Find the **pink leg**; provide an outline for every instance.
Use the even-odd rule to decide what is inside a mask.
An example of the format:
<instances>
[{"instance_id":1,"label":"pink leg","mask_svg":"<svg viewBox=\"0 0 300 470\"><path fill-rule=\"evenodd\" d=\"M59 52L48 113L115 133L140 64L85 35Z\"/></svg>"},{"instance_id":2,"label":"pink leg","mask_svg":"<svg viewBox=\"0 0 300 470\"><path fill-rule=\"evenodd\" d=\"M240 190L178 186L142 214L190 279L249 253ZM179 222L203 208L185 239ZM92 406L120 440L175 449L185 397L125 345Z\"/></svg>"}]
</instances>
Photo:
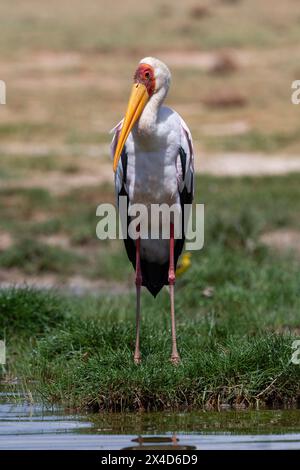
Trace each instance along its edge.
<instances>
[{"instance_id":1,"label":"pink leg","mask_svg":"<svg viewBox=\"0 0 300 470\"><path fill-rule=\"evenodd\" d=\"M140 347L140 299L142 280L140 261L140 237L136 241L136 270L135 268L136 274L135 280L136 286L136 343L135 347L134 360L135 364L140 364L141 360Z\"/></svg>"},{"instance_id":2,"label":"pink leg","mask_svg":"<svg viewBox=\"0 0 300 470\"><path fill-rule=\"evenodd\" d=\"M176 333L175 317L174 298L175 273L174 258L174 226L171 222L170 231L170 248L169 267L168 278L170 293L171 320L172 338L172 349L171 360L173 364L178 364L180 361L180 359L177 348Z\"/></svg>"}]
</instances>

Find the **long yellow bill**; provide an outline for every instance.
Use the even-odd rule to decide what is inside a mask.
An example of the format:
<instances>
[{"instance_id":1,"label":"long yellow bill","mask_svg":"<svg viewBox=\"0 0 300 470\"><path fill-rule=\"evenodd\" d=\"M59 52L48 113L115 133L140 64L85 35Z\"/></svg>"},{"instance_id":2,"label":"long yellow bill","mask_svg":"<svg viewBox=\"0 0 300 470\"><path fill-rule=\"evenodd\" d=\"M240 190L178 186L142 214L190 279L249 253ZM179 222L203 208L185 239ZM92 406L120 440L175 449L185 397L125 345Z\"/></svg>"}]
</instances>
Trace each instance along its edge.
<instances>
[{"instance_id":1,"label":"long yellow bill","mask_svg":"<svg viewBox=\"0 0 300 470\"><path fill-rule=\"evenodd\" d=\"M141 83L135 83L132 88L131 94L129 100L126 113L114 156L113 164L113 168L114 172L116 171L121 154L125 143L127 139L129 134L137 120L140 116L149 98L146 86Z\"/></svg>"}]
</instances>

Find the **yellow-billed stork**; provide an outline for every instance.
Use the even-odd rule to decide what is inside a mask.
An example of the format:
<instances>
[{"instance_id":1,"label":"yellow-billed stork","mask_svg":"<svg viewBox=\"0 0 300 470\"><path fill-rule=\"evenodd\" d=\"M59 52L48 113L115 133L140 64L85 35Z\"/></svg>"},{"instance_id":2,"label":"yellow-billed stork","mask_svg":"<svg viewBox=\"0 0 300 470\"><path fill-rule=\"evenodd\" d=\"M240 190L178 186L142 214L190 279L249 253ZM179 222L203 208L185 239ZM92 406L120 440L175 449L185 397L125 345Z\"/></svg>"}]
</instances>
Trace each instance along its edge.
<instances>
[{"instance_id":1,"label":"yellow-billed stork","mask_svg":"<svg viewBox=\"0 0 300 470\"><path fill-rule=\"evenodd\" d=\"M180 204L183 212L185 204L191 204L193 199L194 163L192 139L189 129L177 112L162 105L168 92L171 76L169 69L164 63L154 57L148 57L141 60L135 73L133 85L125 117L113 130L114 134L112 144L113 167L115 175L116 196L127 196L128 206L138 203L144 204L148 209L153 204ZM124 241L128 257L135 270L136 294L136 342L134 360L137 364L141 362L140 343L140 296L141 286L145 286L155 297L164 285L169 285L171 317L172 345L171 361L176 364L180 361L176 340L174 300L174 291L176 264L184 246L184 232L180 239L174 239L174 225L170 223L170 239L146 239L139 237L135 240L129 236ZM126 223L130 222L129 216Z\"/></svg>"}]
</instances>

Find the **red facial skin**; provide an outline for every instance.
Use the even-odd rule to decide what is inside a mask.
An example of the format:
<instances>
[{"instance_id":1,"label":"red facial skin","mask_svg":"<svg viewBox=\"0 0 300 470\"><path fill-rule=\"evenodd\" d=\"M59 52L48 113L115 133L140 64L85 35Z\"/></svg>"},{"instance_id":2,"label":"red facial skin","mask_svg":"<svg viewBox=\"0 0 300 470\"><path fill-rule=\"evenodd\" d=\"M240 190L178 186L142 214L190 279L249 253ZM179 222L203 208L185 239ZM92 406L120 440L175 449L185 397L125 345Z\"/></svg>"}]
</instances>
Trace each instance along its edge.
<instances>
[{"instance_id":1,"label":"red facial skin","mask_svg":"<svg viewBox=\"0 0 300 470\"><path fill-rule=\"evenodd\" d=\"M147 64L141 63L138 67L135 73L134 78L134 82L137 83L142 83L147 89L150 98L152 96L155 90L155 81L154 72L153 68L149 65Z\"/></svg>"}]
</instances>

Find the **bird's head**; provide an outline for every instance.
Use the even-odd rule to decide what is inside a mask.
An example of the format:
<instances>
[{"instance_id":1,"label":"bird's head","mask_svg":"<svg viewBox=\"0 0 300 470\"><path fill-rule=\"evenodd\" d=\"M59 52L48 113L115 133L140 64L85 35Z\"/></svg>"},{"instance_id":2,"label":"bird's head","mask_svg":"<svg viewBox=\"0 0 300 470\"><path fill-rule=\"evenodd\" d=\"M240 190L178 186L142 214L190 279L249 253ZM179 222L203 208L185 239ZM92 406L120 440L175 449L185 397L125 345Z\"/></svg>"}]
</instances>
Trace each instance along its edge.
<instances>
[{"instance_id":1,"label":"bird's head","mask_svg":"<svg viewBox=\"0 0 300 470\"><path fill-rule=\"evenodd\" d=\"M154 95L159 93L161 96L161 100L165 98L169 88L171 76L169 69L164 63L157 59L152 57L148 57L141 60L134 74L134 82L128 104L126 113L123 122L122 129L117 144L114 156L113 167L114 171L116 171L120 156L128 136L136 122L141 115L145 106L149 100L153 99Z\"/></svg>"}]
</instances>

